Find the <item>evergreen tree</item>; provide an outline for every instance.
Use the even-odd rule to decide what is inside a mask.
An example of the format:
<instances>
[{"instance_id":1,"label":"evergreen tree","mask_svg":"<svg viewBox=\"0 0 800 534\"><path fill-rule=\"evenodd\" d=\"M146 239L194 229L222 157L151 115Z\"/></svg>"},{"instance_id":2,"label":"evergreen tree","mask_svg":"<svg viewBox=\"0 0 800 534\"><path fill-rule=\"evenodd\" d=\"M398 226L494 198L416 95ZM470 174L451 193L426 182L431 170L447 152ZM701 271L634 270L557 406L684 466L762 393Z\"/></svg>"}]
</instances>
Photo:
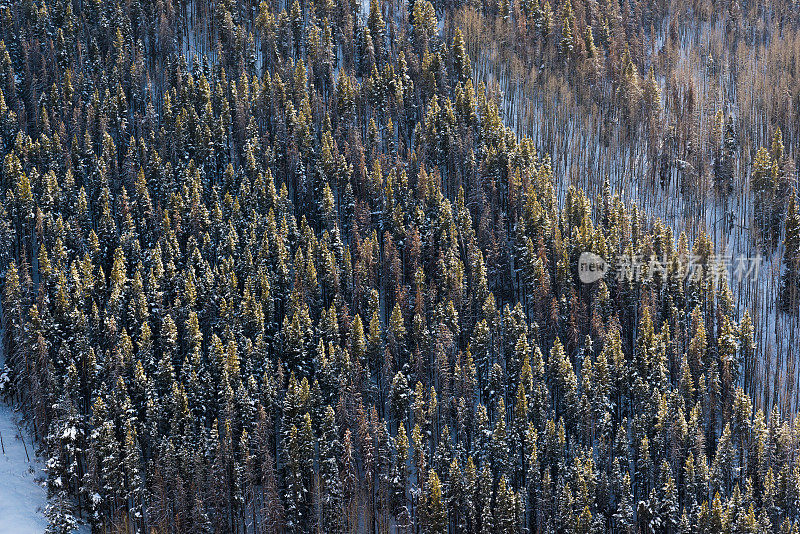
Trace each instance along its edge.
<instances>
[{"instance_id":1,"label":"evergreen tree","mask_svg":"<svg viewBox=\"0 0 800 534\"><path fill-rule=\"evenodd\" d=\"M431 469L428 473L428 478L421 512L423 529L427 532L438 534L446 533L448 528L447 513L443 500L442 491L440 480L435 470Z\"/></svg>"},{"instance_id":2,"label":"evergreen tree","mask_svg":"<svg viewBox=\"0 0 800 534\"><path fill-rule=\"evenodd\" d=\"M783 272L781 284L781 302L784 309L793 313L797 312L798 294L800 287L800 220L795 195L791 194L785 225L785 236L783 244Z\"/></svg>"},{"instance_id":3,"label":"evergreen tree","mask_svg":"<svg viewBox=\"0 0 800 534\"><path fill-rule=\"evenodd\" d=\"M71 532L81 522L97 532L621 532L794 532L800 507L793 377L800 235L794 180L794 102L800 101L792 73L796 23L788 6L713 5L701 0L687 12L653 2L443 1L381 2L244 2L92 2L80 2L0 2L0 282L2 286L0 394L23 418L46 465L48 532ZM774 266L781 254L780 278L738 268L729 282L718 264L745 253L751 244ZM586 285L575 276L588 251L623 271ZM697 24L715 45L698 55ZM748 146L766 146L748 158ZM728 236L717 247L709 236Z\"/></svg>"}]
</instances>

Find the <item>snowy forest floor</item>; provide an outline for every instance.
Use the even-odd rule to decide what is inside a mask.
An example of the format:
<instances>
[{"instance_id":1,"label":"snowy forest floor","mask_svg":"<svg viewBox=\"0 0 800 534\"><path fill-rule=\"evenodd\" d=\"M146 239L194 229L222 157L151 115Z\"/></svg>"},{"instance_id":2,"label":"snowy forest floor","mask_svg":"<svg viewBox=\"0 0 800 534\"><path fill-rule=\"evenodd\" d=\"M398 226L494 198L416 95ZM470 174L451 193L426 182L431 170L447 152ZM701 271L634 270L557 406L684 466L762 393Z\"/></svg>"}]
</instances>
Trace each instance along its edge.
<instances>
[{"instance_id":1,"label":"snowy forest floor","mask_svg":"<svg viewBox=\"0 0 800 534\"><path fill-rule=\"evenodd\" d=\"M48 525L43 512L46 502L46 489L37 481L43 478L42 465L35 457L33 440L19 423L19 417L9 405L0 400L0 439L2 443L0 450L0 534L43 533ZM2 347L0 347L0 375L4 365Z\"/></svg>"},{"instance_id":2,"label":"snowy forest floor","mask_svg":"<svg viewBox=\"0 0 800 534\"><path fill-rule=\"evenodd\" d=\"M31 437L22 429L24 442L20 437L20 428L17 424L18 417L6 403L0 403L0 431L4 452L0 448L0 534L35 533L43 533L47 525L43 511L46 501L46 491L37 481L42 475L41 464L35 459Z\"/></svg>"}]
</instances>

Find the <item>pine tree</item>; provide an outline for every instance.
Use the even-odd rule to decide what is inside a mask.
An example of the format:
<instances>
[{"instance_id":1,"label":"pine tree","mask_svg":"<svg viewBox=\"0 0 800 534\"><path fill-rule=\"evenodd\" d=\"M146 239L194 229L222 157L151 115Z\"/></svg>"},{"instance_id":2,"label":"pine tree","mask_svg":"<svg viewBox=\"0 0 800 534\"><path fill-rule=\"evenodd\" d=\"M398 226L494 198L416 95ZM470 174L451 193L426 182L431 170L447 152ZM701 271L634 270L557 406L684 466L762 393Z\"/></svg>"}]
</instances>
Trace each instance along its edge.
<instances>
[{"instance_id":1,"label":"pine tree","mask_svg":"<svg viewBox=\"0 0 800 534\"><path fill-rule=\"evenodd\" d=\"M379 67L382 63L386 46L386 26L381 11L381 5L378 0L371 0L370 5L370 9L367 21L367 25L376 51L375 53Z\"/></svg>"},{"instance_id":2,"label":"pine tree","mask_svg":"<svg viewBox=\"0 0 800 534\"><path fill-rule=\"evenodd\" d=\"M661 109L661 90L655 78L653 69L651 65L644 83L643 92L643 100L647 113L646 117L650 128L653 129L657 126L660 119Z\"/></svg>"},{"instance_id":3,"label":"pine tree","mask_svg":"<svg viewBox=\"0 0 800 534\"><path fill-rule=\"evenodd\" d=\"M286 471L285 478L287 482L286 495L286 519L287 529L291 532L302 532L308 520L306 513L306 490L303 480L301 452L301 438L297 427L292 425L289 433L286 451Z\"/></svg>"},{"instance_id":4,"label":"pine tree","mask_svg":"<svg viewBox=\"0 0 800 534\"><path fill-rule=\"evenodd\" d=\"M637 67L630 56L629 50L626 49L621 59L621 78L619 86L619 91L621 102L626 104L623 110L625 116L628 120L636 118L642 96L640 75Z\"/></svg>"},{"instance_id":5,"label":"pine tree","mask_svg":"<svg viewBox=\"0 0 800 534\"><path fill-rule=\"evenodd\" d=\"M783 309L796 314L798 306L798 294L800 290L800 217L794 192L790 197L788 211L785 224L785 236L783 244L783 271L781 285L781 302Z\"/></svg>"},{"instance_id":6,"label":"pine tree","mask_svg":"<svg viewBox=\"0 0 800 534\"><path fill-rule=\"evenodd\" d=\"M497 488L494 527L498 533L507 534L512 534L515 532L517 523L516 512L516 496L513 491L509 486L505 477L501 477Z\"/></svg>"},{"instance_id":7,"label":"pine tree","mask_svg":"<svg viewBox=\"0 0 800 534\"><path fill-rule=\"evenodd\" d=\"M753 374L755 369L755 352L754 329L751 317L749 311L745 311L744 315L741 322L739 332L740 336L739 345L740 354L739 358L742 363L742 370L744 377L744 386L746 391L752 394L752 390L754 378Z\"/></svg>"},{"instance_id":8,"label":"pine tree","mask_svg":"<svg viewBox=\"0 0 800 534\"><path fill-rule=\"evenodd\" d=\"M620 486L619 490L620 500L617 510L614 517L622 531L631 534L635 529L633 502L633 495L631 489L631 481L629 476L626 472L624 476L620 481Z\"/></svg>"},{"instance_id":9,"label":"pine tree","mask_svg":"<svg viewBox=\"0 0 800 534\"><path fill-rule=\"evenodd\" d=\"M436 12L433 5L427 0L415 0L412 12L413 37L418 53L421 57L428 49L431 38L435 35L437 24Z\"/></svg>"},{"instance_id":10,"label":"pine tree","mask_svg":"<svg viewBox=\"0 0 800 534\"><path fill-rule=\"evenodd\" d=\"M495 426L491 436L491 454L493 471L507 477L510 471L508 443L506 425L506 414L505 405L503 399L499 397L495 411Z\"/></svg>"},{"instance_id":11,"label":"pine tree","mask_svg":"<svg viewBox=\"0 0 800 534\"><path fill-rule=\"evenodd\" d=\"M410 515L406 503L406 495L409 477L408 466L409 450L409 446L404 427L401 423L398 429L397 435L394 439L394 444L395 454L391 472L391 506L400 526L407 526L410 519Z\"/></svg>"},{"instance_id":12,"label":"pine tree","mask_svg":"<svg viewBox=\"0 0 800 534\"><path fill-rule=\"evenodd\" d=\"M713 11L712 46L686 80L669 69L676 57L694 58L693 19L649 2L448 1L362 2L214 2L212 10L167 2L89 2L76 15L73 2L0 2L0 283L3 287L0 392L26 420L46 461L49 532L71 532L78 517L92 530L234 532L666 532L794 532L800 509L800 469L795 461L800 424L790 423L793 389L779 386L792 373L792 321L763 300L779 293L779 311L795 313L800 222L793 182L794 131L766 133L752 119L769 107L769 123L791 126L796 83L773 83L775 60L793 39L793 24L783 24L769 54L760 54L751 40L713 38L786 18L785 7L712 9L702 1L688 14L702 18ZM711 178L717 195L708 235L748 229L764 255L782 252L781 285L754 293L720 278L712 262L726 255L702 230L671 235L706 211ZM585 250L611 261L623 250L641 263L640 276L581 284L572 265ZM755 99L718 87L721 78L739 87L748 70L726 67L730 42L766 76ZM634 171L621 182L615 164L596 201L584 191L613 154L629 154ZM739 152L734 124L743 138L766 145L752 159ZM761 299L740 315L733 301L741 288ZM769 354L773 323L778 331L776 366L761 365L762 348ZM566 131L594 112L578 147ZM733 197L740 164L751 186ZM656 220L673 206L688 208L665 224ZM656 172L671 204L653 190ZM767 418L755 405L775 407ZM533 94L538 105L518 106Z\"/></svg>"},{"instance_id":13,"label":"pine tree","mask_svg":"<svg viewBox=\"0 0 800 534\"><path fill-rule=\"evenodd\" d=\"M66 489L62 489L49 496L50 501L44 513L48 520L48 525L45 531L48 534L69 534L75 531L78 526L78 521L74 514L72 503Z\"/></svg>"},{"instance_id":14,"label":"pine tree","mask_svg":"<svg viewBox=\"0 0 800 534\"><path fill-rule=\"evenodd\" d=\"M750 182L750 188L755 196L754 213L755 225L760 233L761 242L763 247L771 247L774 239L770 223L771 208L775 201L775 183L777 179L777 167L767 149L762 147L758 151L752 166L752 170Z\"/></svg>"},{"instance_id":15,"label":"pine tree","mask_svg":"<svg viewBox=\"0 0 800 534\"><path fill-rule=\"evenodd\" d=\"M453 67L454 71L456 74L456 81L463 84L470 80L472 75L471 68L470 59L465 47L465 43L460 29L456 29L452 45Z\"/></svg>"},{"instance_id":16,"label":"pine tree","mask_svg":"<svg viewBox=\"0 0 800 534\"><path fill-rule=\"evenodd\" d=\"M448 528L447 513L443 500L441 485L440 480L435 470L431 469L428 473L428 479L425 488L425 493L421 512L421 522L425 531L434 534L442 534L446 533Z\"/></svg>"},{"instance_id":17,"label":"pine tree","mask_svg":"<svg viewBox=\"0 0 800 534\"><path fill-rule=\"evenodd\" d=\"M478 521L480 525L480 533L487 534L494 532L496 527L492 508L492 476L488 466L483 465L481 469L478 481L477 498Z\"/></svg>"},{"instance_id":18,"label":"pine tree","mask_svg":"<svg viewBox=\"0 0 800 534\"><path fill-rule=\"evenodd\" d=\"M570 58L575 46L573 31L573 27L575 23L575 19L573 10L571 0L568 0L562 4L561 15L561 21L562 23L560 49L562 56L566 59Z\"/></svg>"},{"instance_id":19,"label":"pine tree","mask_svg":"<svg viewBox=\"0 0 800 534\"><path fill-rule=\"evenodd\" d=\"M678 490L668 462L664 461L661 466L661 470L663 474L663 485L661 489L662 498L659 512L658 514L661 520L662 527L669 531L674 531L679 528L680 516L679 518L680 508L678 501Z\"/></svg>"},{"instance_id":20,"label":"pine tree","mask_svg":"<svg viewBox=\"0 0 800 534\"><path fill-rule=\"evenodd\" d=\"M557 416L563 416L569 425L577 424L577 379L572 366L567 357L560 339L557 338L551 350L549 361L550 367L550 376L553 384L552 391L553 396L556 401L556 412Z\"/></svg>"}]
</instances>

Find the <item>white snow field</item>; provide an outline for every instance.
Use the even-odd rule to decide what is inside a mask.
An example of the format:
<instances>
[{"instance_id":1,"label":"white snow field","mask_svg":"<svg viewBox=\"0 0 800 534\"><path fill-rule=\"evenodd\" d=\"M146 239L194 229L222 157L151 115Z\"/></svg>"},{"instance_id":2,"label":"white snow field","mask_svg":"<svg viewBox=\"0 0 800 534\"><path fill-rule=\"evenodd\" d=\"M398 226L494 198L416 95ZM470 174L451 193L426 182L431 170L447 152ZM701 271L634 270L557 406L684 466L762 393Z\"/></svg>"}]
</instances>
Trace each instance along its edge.
<instances>
[{"instance_id":1,"label":"white snow field","mask_svg":"<svg viewBox=\"0 0 800 534\"><path fill-rule=\"evenodd\" d=\"M34 452L35 448L33 440L20 423L20 419L10 406L3 401L0 395L0 477L0 534L39 534L46 531L47 521L43 512L47 502L45 488L36 481L44 478L41 464L37 460ZM6 379L4 375L5 362L3 348L0 343L0 391ZM4 333L0 327L0 336Z\"/></svg>"},{"instance_id":2,"label":"white snow field","mask_svg":"<svg viewBox=\"0 0 800 534\"><path fill-rule=\"evenodd\" d=\"M22 429L24 442L19 438L20 430L16 423L19 419L7 404L0 402L0 434L3 446L0 450L0 534L32 534L43 533L48 525L43 512L46 502L46 491L35 479L43 476L40 464L36 461L30 436Z\"/></svg>"}]
</instances>

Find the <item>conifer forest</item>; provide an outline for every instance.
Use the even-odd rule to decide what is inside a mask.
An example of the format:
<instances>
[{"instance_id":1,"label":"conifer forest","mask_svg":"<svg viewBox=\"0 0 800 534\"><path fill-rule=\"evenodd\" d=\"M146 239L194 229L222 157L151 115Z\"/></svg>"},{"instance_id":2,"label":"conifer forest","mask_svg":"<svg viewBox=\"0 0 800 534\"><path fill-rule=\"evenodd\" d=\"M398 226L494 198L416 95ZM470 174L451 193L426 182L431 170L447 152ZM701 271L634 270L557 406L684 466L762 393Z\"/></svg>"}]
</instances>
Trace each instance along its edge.
<instances>
[{"instance_id":1,"label":"conifer forest","mask_svg":"<svg viewBox=\"0 0 800 534\"><path fill-rule=\"evenodd\" d=\"M19 418L26 454L38 459L43 521L47 534L310 533L385 534L795 534L800 532L800 210L796 167L800 151L800 4L795 0L0 0L0 405ZM0 514L0 532L26 532ZM5 433L0 461L16 440Z\"/></svg>"}]
</instances>

